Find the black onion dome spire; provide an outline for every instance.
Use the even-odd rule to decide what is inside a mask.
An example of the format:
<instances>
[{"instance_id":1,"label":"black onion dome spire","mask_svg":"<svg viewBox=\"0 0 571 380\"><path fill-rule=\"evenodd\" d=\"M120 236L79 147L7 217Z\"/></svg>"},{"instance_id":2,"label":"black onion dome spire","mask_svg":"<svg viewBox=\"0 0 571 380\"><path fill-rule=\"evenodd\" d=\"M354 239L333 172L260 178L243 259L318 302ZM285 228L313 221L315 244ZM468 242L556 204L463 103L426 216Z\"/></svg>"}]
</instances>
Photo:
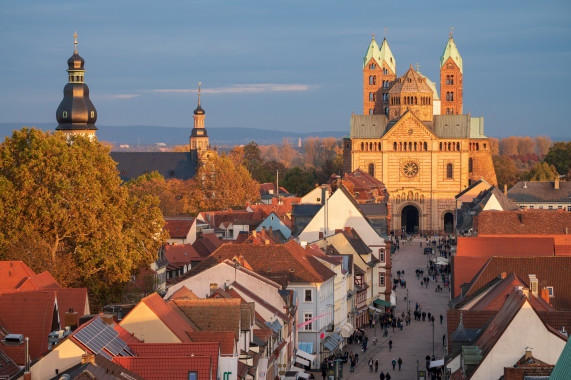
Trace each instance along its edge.
<instances>
[{"instance_id":1,"label":"black onion dome spire","mask_svg":"<svg viewBox=\"0 0 571 380\"><path fill-rule=\"evenodd\" d=\"M56 118L58 122L57 130L97 130L95 124L97 117L97 112L89 97L89 88L84 82L84 75L85 71L84 66L85 60L77 53L77 35L75 32L75 46L74 53L68 60L68 82L64 88L64 96L56 112Z\"/></svg>"},{"instance_id":2,"label":"black onion dome spire","mask_svg":"<svg viewBox=\"0 0 571 380\"><path fill-rule=\"evenodd\" d=\"M198 105L194 112L195 115L204 115L205 113L201 106L201 86L200 88L201 83L199 83L198 94Z\"/></svg>"}]
</instances>

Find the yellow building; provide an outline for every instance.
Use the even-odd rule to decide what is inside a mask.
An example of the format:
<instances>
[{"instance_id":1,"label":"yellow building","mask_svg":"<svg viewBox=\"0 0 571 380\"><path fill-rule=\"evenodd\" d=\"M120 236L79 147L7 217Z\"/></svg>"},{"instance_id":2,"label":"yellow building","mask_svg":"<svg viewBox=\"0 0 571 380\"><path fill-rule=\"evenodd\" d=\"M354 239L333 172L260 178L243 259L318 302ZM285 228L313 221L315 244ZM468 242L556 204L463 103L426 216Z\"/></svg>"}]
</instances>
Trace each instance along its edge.
<instances>
[{"instance_id":1,"label":"yellow building","mask_svg":"<svg viewBox=\"0 0 571 380\"><path fill-rule=\"evenodd\" d=\"M384 183L390 195L391 231L452 233L454 228L455 195L467 188L470 184L482 178L491 184L497 184L488 137L483 134L483 118L456 113L447 105L447 115L440 115L441 103L434 83L414 69L412 65L404 75L393 80L385 80L381 69L379 78L372 78L364 81L364 93L372 91L370 83L381 83L378 95L370 94L363 99L381 99L384 107L363 106L370 109L367 115L352 115L349 136L344 139L344 172L348 173L360 168ZM440 59L441 71L451 71L451 65L456 65L455 94L462 94L462 60L451 36ZM395 66L395 61L385 40L382 45L386 48L383 54L375 52L378 47L373 38L364 58L363 71L368 79L371 75L371 68L384 67L389 63ZM462 110L461 96L451 97L452 91L446 87L448 100L454 99L454 110ZM441 84L441 90L450 84L449 78L447 84Z\"/></svg>"}]
</instances>

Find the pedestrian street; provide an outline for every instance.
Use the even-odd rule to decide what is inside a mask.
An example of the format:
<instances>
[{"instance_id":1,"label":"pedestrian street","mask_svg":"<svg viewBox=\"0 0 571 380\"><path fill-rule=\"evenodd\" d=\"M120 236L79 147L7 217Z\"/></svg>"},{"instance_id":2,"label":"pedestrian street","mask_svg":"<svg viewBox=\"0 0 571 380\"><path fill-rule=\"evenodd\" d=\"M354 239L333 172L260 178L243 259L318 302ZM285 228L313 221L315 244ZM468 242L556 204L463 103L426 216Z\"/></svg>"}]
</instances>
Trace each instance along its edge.
<instances>
[{"instance_id":1,"label":"pedestrian street","mask_svg":"<svg viewBox=\"0 0 571 380\"><path fill-rule=\"evenodd\" d=\"M351 380L379 379L381 371L385 374L390 372L391 380L404 379L411 380L416 378L417 364L420 369L426 368L426 355L432 356L434 351L435 359L442 359L445 354L443 343L443 337L446 333L446 312L450 296L449 286L445 287L441 279L433 281L431 276L427 287L425 283L421 286L422 277L417 280L416 270L424 270L424 277L428 276L427 266L428 256L423 253L426 243L425 239L415 238L410 242L400 241L400 251L394 253L391 258L392 262L391 274L394 279L398 270L405 273L403 277L406 282L406 288L397 286L396 290L397 302L395 315L399 316L410 309L411 319L410 325L405 325L402 331L398 328L388 327L388 336L384 336L377 323L376 328L363 328L369 340L366 352L362 352L361 344L353 343L343 349L360 355L354 372L350 372L349 364L344 365L343 378ZM422 312L434 314L434 329L432 322L413 319L413 314L417 303L422 306ZM378 371L370 371L368 363L370 358L379 362ZM402 359L402 366L399 372L398 358ZM444 289L440 292L435 291L438 285ZM388 341L392 339L392 350L389 349ZM397 363L394 370L392 363L393 359ZM443 316L442 325L439 315ZM407 294L410 302L406 300ZM373 343L376 337L377 343Z\"/></svg>"}]
</instances>

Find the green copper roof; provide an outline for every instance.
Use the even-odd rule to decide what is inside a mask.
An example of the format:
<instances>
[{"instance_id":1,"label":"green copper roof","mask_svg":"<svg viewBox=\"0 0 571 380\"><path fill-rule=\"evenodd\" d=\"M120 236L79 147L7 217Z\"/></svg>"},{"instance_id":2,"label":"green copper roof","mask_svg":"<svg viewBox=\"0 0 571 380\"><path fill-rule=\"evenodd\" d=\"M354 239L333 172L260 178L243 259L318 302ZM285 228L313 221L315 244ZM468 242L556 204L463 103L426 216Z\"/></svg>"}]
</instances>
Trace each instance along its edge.
<instances>
[{"instance_id":1,"label":"green copper roof","mask_svg":"<svg viewBox=\"0 0 571 380\"><path fill-rule=\"evenodd\" d=\"M363 59L363 68L365 68L368 62L373 58L381 66L384 60L396 75L396 63L393 55L387 43L386 39L384 39L380 49L379 47L374 38L373 38L369 46Z\"/></svg>"},{"instance_id":2,"label":"green copper roof","mask_svg":"<svg viewBox=\"0 0 571 380\"><path fill-rule=\"evenodd\" d=\"M433 100L440 100L439 97L439 96L435 83L433 82L427 77L418 71L417 72L419 75L420 76L426 79L426 82L428 86L434 91Z\"/></svg>"},{"instance_id":3,"label":"green copper roof","mask_svg":"<svg viewBox=\"0 0 571 380\"><path fill-rule=\"evenodd\" d=\"M451 35L448 41L442 54L440 61L440 66L441 68L448 59L448 58L452 58L456 64L459 68L461 73L463 74L463 68L462 59L458 50Z\"/></svg>"}]
</instances>

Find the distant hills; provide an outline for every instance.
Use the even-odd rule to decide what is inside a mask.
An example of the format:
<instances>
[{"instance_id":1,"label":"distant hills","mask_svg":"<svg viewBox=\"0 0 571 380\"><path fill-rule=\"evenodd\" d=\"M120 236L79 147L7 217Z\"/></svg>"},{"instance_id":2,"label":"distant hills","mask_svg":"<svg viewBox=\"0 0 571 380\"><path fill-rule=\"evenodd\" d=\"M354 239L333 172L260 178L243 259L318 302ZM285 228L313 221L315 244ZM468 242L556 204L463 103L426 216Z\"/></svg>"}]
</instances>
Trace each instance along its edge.
<instances>
[{"instance_id":1,"label":"distant hills","mask_svg":"<svg viewBox=\"0 0 571 380\"><path fill-rule=\"evenodd\" d=\"M167 145L181 145L188 144L191 128L185 128L154 126L98 126L97 136L100 140L113 143L118 146L125 144L132 146L141 145L149 145L159 143L163 143ZM348 131L327 131L302 133L246 128L215 128L209 127L207 131L212 145L236 145L247 144L252 141L256 141L260 145L281 144L284 138L288 138L293 145L297 145L298 139L303 139L309 137L333 137L340 138L348 134ZM0 130L1 136L10 136L14 129L20 129L24 126L35 127L42 130L55 130L57 123L0 123Z\"/></svg>"}]
</instances>

